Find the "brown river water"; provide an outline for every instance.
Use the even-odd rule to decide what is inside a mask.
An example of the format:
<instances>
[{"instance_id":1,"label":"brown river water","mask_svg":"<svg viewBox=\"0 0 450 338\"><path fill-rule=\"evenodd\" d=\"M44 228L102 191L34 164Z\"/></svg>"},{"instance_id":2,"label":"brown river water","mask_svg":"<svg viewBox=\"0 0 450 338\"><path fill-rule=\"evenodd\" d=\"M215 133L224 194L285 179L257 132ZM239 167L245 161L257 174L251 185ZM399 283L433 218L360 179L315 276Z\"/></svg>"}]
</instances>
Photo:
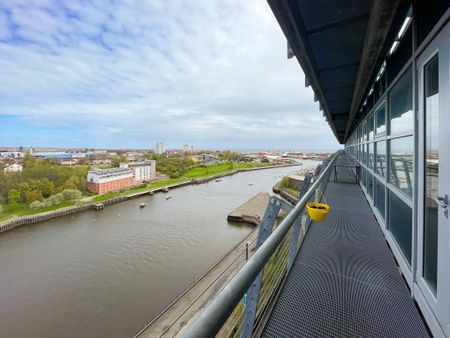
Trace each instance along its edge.
<instances>
[{"instance_id":1,"label":"brown river water","mask_svg":"<svg viewBox=\"0 0 450 338\"><path fill-rule=\"evenodd\" d=\"M302 167L285 167L241 173L204 184L183 187L169 192L172 198L167 201L163 193L143 197L109 206L99 211L88 211L14 229L0 235L0 337L46 337L131 337L156 316L176 297L197 278L254 229L250 226L229 223L226 219L228 212L237 207L257 193L263 191L271 192L272 187L283 175ZM318 164L313 161L303 161L305 166ZM141 202L147 203L145 208L138 208Z\"/></svg>"}]
</instances>

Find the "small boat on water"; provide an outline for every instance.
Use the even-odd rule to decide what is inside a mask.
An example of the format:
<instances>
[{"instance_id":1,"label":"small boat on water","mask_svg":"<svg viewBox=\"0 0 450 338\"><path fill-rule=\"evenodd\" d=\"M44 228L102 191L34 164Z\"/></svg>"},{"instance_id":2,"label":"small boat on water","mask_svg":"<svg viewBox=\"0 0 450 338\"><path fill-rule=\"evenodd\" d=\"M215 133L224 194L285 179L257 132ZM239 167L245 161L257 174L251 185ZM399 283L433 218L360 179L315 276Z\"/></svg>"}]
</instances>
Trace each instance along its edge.
<instances>
[{"instance_id":1,"label":"small boat on water","mask_svg":"<svg viewBox=\"0 0 450 338\"><path fill-rule=\"evenodd\" d=\"M140 208L144 208L146 205L146 204L142 202L140 205Z\"/></svg>"},{"instance_id":2,"label":"small boat on water","mask_svg":"<svg viewBox=\"0 0 450 338\"><path fill-rule=\"evenodd\" d=\"M251 186L255 183L252 182L249 182L248 185Z\"/></svg>"},{"instance_id":3,"label":"small boat on water","mask_svg":"<svg viewBox=\"0 0 450 338\"><path fill-rule=\"evenodd\" d=\"M218 182L223 181L221 179L217 179L214 181Z\"/></svg>"},{"instance_id":4,"label":"small boat on water","mask_svg":"<svg viewBox=\"0 0 450 338\"><path fill-rule=\"evenodd\" d=\"M169 195L168 195L164 198L167 200L173 197Z\"/></svg>"}]
</instances>

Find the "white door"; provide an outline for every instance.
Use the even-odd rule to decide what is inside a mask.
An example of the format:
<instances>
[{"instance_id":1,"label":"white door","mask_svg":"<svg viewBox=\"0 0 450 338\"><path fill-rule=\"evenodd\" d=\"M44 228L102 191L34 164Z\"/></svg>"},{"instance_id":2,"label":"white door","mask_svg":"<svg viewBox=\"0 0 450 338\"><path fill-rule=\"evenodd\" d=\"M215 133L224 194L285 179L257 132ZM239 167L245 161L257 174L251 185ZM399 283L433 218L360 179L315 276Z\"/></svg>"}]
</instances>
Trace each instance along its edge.
<instances>
[{"instance_id":1,"label":"white door","mask_svg":"<svg viewBox=\"0 0 450 338\"><path fill-rule=\"evenodd\" d=\"M417 61L419 126L418 139L418 193L417 256L416 283L413 291L432 330L435 336L450 336L450 220L449 216L450 178L450 97L449 84L450 80L449 57L450 25L447 25L421 54Z\"/></svg>"}]
</instances>

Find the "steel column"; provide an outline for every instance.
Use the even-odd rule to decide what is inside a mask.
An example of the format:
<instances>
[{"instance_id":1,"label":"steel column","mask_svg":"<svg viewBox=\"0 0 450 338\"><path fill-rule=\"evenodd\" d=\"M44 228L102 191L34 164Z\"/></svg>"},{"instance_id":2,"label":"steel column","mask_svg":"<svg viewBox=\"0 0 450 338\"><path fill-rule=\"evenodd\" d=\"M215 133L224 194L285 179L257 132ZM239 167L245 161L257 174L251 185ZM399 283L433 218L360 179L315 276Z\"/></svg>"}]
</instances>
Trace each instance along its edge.
<instances>
[{"instance_id":1,"label":"steel column","mask_svg":"<svg viewBox=\"0 0 450 338\"><path fill-rule=\"evenodd\" d=\"M263 219L263 223L261 224L257 241L256 248L257 250L269 236L272 231L274 225L280 209L289 213L292 211L293 207L284 201L273 195L270 200ZM252 337L257 305L261 286L262 278L264 270L263 269L254 281L252 285L247 292L247 301L245 305L245 316L243 328L241 333L241 337L250 338Z\"/></svg>"},{"instance_id":2,"label":"steel column","mask_svg":"<svg viewBox=\"0 0 450 338\"><path fill-rule=\"evenodd\" d=\"M292 232L290 247L289 251L287 267L287 271L290 271L291 268L297 253L298 245L298 240L300 233L301 228L302 214L300 214L294 224ZM299 193L300 194L299 198L305 194L308 190L311 182L312 177L312 173L307 173Z\"/></svg>"},{"instance_id":3,"label":"steel column","mask_svg":"<svg viewBox=\"0 0 450 338\"><path fill-rule=\"evenodd\" d=\"M251 338L253 331L253 327L256 314L256 309L258 301L264 269L263 268L251 285L246 294L245 315L243 327L240 337ZM265 212L263 220L260 226L259 232L256 245L256 251L262 245L272 232L273 226L281 208L281 202L275 197L271 197Z\"/></svg>"}]
</instances>

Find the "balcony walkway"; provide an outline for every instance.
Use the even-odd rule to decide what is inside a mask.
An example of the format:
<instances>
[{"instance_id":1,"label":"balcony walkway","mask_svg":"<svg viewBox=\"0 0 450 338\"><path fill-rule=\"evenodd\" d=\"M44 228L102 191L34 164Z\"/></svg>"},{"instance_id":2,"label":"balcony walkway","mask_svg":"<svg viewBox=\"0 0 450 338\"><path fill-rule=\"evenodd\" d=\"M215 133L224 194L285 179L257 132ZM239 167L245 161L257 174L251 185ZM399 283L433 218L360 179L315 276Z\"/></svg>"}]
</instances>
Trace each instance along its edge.
<instances>
[{"instance_id":1,"label":"balcony walkway","mask_svg":"<svg viewBox=\"0 0 450 338\"><path fill-rule=\"evenodd\" d=\"M312 223L302 245L301 249L273 307L272 311L262 334L263 337L428 337L429 335L386 243L382 232L371 210L359 185L346 183L332 183L332 176L327 187L325 197L332 209L326 221L321 223ZM351 178L350 168L338 168L338 178L344 177ZM337 159L337 164L349 164L344 154Z\"/></svg>"}]
</instances>

